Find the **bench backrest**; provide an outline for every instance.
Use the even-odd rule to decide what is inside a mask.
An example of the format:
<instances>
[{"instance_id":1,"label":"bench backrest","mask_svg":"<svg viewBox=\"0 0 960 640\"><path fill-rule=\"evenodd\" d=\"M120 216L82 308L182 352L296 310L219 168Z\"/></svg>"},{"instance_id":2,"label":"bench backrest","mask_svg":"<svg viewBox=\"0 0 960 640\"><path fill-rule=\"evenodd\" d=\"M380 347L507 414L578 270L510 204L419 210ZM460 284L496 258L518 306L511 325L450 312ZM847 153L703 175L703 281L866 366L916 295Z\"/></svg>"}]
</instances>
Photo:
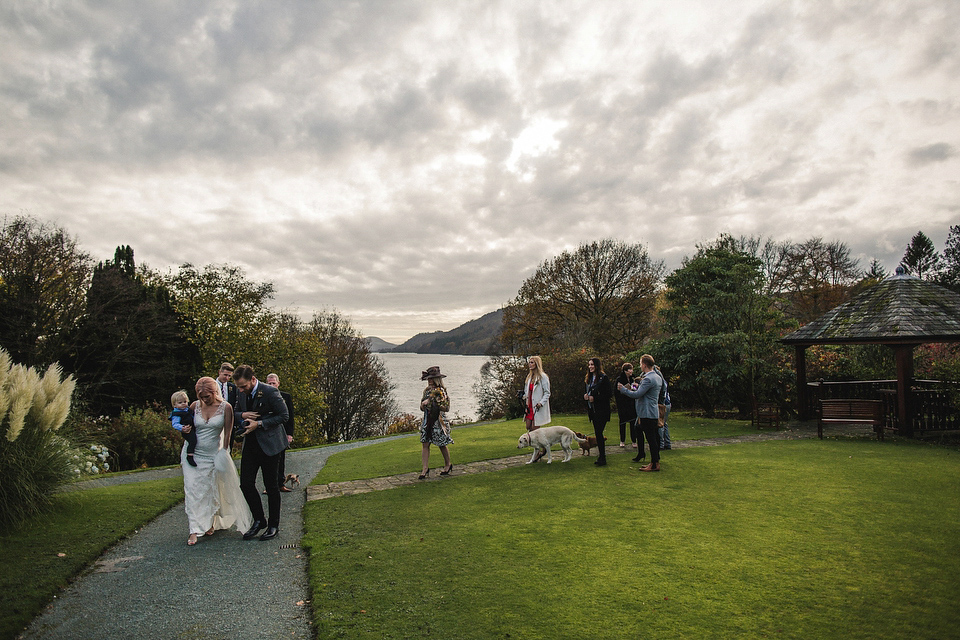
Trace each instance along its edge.
<instances>
[{"instance_id":1,"label":"bench backrest","mask_svg":"<svg viewBox=\"0 0 960 640\"><path fill-rule=\"evenodd\" d=\"M821 400L821 419L837 419L882 420L883 412L883 402L876 400L842 399L833 399L829 400Z\"/></svg>"}]
</instances>

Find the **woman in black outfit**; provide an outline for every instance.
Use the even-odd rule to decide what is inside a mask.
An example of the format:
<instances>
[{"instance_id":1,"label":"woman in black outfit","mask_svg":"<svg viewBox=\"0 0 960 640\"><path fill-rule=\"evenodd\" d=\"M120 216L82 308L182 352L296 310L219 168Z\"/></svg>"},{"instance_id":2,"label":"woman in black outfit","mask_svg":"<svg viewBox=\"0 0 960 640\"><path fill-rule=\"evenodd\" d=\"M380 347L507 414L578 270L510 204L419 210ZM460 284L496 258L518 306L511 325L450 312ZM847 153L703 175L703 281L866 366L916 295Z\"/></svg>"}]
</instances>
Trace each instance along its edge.
<instances>
[{"instance_id":1,"label":"woman in black outfit","mask_svg":"<svg viewBox=\"0 0 960 640\"><path fill-rule=\"evenodd\" d=\"M588 371L585 377L585 383L586 391L583 397L587 403L589 417L594 427L595 435L599 452L595 465L602 466L606 464L605 446L603 432L606 424L609 420L611 415L610 400L612 393L612 388L609 379L603 370L601 360L595 356L588 361Z\"/></svg>"},{"instance_id":2,"label":"woman in black outfit","mask_svg":"<svg viewBox=\"0 0 960 640\"><path fill-rule=\"evenodd\" d=\"M625 447L626 441L626 433L628 426L630 439L635 449L640 444L640 456L644 456L643 442L642 435L638 436L636 424L636 412L635 401L621 394L616 394L615 398L617 407L619 425L620 447ZM634 369L632 363L624 363L616 382L630 388L634 381L633 373Z\"/></svg>"}]
</instances>

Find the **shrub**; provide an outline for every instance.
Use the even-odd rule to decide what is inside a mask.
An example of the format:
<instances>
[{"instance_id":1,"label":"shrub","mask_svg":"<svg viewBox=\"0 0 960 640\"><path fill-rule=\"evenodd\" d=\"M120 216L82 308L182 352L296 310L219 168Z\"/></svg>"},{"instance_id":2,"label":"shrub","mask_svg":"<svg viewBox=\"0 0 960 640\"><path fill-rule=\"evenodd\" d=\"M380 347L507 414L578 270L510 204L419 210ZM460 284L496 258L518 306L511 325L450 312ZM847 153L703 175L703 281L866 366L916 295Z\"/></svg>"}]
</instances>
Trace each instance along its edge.
<instances>
[{"instance_id":1,"label":"shrub","mask_svg":"<svg viewBox=\"0 0 960 640\"><path fill-rule=\"evenodd\" d=\"M472 389L478 398L478 416L480 420L522 417L523 408L518 399L518 391L522 391L528 369L525 358L517 356L496 356L482 366L479 380ZM550 404L551 413L568 413L581 414L586 412L586 405L583 399L584 391L584 379L587 369L586 361L595 355L584 349L540 354L543 361L544 370L550 380L551 389ZM615 381L621 357L600 356L612 385Z\"/></svg>"},{"instance_id":2,"label":"shrub","mask_svg":"<svg viewBox=\"0 0 960 640\"><path fill-rule=\"evenodd\" d=\"M102 416L94 418L86 417L78 419L73 427L79 440L87 443L86 450L101 443L108 449L115 471L175 464L179 462L183 439L179 432L173 429L165 414L157 408L128 409L121 412L120 416L113 418ZM102 464L93 463L102 470Z\"/></svg>"},{"instance_id":3,"label":"shrub","mask_svg":"<svg viewBox=\"0 0 960 640\"><path fill-rule=\"evenodd\" d=\"M71 377L61 380L62 372L58 364L52 364L42 377L32 368L12 363L7 351L0 349L0 527L6 528L20 523L50 504L50 497L55 488L70 477L73 468L71 457L75 452L74 446L58 432L68 414L75 383Z\"/></svg>"},{"instance_id":4,"label":"shrub","mask_svg":"<svg viewBox=\"0 0 960 640\"><path fill-rule=\"evenodd\" d=\"M178 464L183 443L183 436L172 428L166 416L154 409L125 409L119 417L110 421L110 432L105 436L104 441L113 453L119 470Z\"/></svg>"},{"instance_id":5,"label":"shrub","mask_svg":"<svg viewBox=\"0 0 960 640\"><path fill-rule=\"evenodd\" d=\"M411 413L406 413L395 416L387 428L387 435L412 432L418 430L421 420Z\"/></svg>"}]
</instances>

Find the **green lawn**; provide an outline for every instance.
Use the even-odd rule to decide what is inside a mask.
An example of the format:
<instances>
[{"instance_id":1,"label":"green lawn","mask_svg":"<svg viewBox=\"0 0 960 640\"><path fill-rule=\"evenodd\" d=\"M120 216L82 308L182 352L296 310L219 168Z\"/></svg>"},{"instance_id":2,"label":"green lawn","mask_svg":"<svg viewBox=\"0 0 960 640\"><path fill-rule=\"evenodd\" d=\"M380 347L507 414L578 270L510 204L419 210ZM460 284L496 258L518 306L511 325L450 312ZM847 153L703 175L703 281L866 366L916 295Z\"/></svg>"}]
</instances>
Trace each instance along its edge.
<instances>
[{"instance_id":1,"label":"green lawn","mask_svg":"<svg viewBox=\"0 0 960 640\"><path fill-rule=\"evenodd\" d=\"M17 530L0 535L0 638L14 638L69 580L88 567L107 549L183 499L183 482L180 477L58 494L50 513L36 518Z\"/></svg>"},{"instance_id":2,"label":"green lawn","mask_svg":"<svg viewBox=\"0 0 960 640\"><path fill-rule=\"evenodd\" d=\"M662 474L642 474L626 456L614 456L602 470L583 457L566 464L524 466L495 473L453 477L388 491L310 502L304 513L317 637L450 638L957 638L960 615L960 457L955 450L900 441L803 440L738 444L665 452ZM418 442L402 453L413 458L387 464L410 441L400 440L336 455L351 468L377 475L392 466L416 470ZM467 461L470 446L484 452L488 446L461 430L455 432L454 461ZM502 443L500 457L517 451ZM670 430L681 440L680 424ZM520 435L511 427L502 437Z\"/></svg>"},{"instance_id":3,"label":"green lawn","mask_svg":"<svg viewBox=\"0 0 960 640\"><path fill-rule=\"evenodd\" d=\"M311 484L325 484L331 482L386 476L420 470L421 445L417 436L407 437L333 455ZM456 443L450 447L453 464L533 453L531 449L517 450L517 440L525 431L522 420L512 420L453 429L452 435ZM670 432L673 440L685 440L732 436L757 432L748 421L721 420L689 417L683 414L670 416ZM585 415L554 416L553 425L561 424L581 433L592 435L593 429ZM605 431L608 446L619 445L619 431L617 423L609 423ZM431 447L431 468L443 467L442 457L436 447Z\"/></svg>"}]
</instances>

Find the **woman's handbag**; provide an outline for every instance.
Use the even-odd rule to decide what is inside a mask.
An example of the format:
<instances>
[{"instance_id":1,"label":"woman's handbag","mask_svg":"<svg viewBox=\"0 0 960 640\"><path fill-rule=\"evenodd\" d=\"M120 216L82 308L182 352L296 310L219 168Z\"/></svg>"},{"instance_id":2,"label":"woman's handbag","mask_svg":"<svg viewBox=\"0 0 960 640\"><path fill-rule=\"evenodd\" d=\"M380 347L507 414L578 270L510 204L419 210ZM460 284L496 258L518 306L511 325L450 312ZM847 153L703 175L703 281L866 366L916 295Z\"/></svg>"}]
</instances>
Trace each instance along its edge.
<instances>
[{"instance_id":1,"label":"woman's handbag","mask_svg":"<svg viewBox=\"0 0 960 640\"><path fill-rule=\"evenodd\" d=\"M665 424L666 412L666 405L662 404L658 404L658 428L662 428Z\"/></svg>"}]
</instances>

